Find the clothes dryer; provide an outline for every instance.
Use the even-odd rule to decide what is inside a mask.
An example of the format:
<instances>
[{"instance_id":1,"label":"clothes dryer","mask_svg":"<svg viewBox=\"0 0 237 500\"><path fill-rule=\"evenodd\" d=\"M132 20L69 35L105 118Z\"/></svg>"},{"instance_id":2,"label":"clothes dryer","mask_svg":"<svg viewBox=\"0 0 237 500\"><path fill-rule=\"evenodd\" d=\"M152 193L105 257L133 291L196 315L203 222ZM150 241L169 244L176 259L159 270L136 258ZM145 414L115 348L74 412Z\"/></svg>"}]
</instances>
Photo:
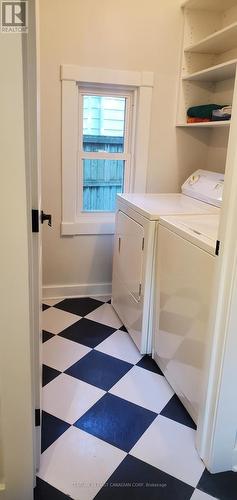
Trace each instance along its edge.
<instances>
[{"instance_id":1,"label":"clothes dryer","mask_svg":"<svg viewBox=\"0 0 237 500\"><path fill-rule=\"evenodd\" d=\"M156 248L159 243L157 239L157 234L160 217L165 215L200 214L204 215L211 214L219 214L222 197L224 175L203 170L198 170L188 178L182 187L182 193L174 194L141 194L133 193L118 195L115 230L112 287L112 305L131 336L137 347L142 354L151 353L152 345L154 291L156 260Z\"/></svg>"}]
</instances>

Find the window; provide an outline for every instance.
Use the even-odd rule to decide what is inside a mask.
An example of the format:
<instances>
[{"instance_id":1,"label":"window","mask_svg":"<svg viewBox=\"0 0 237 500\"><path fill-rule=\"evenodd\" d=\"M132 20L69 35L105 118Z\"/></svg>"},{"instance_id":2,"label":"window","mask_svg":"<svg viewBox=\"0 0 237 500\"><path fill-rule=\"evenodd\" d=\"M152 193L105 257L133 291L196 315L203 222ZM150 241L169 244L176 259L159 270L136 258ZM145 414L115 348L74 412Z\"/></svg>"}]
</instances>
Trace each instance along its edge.
<instances>
[{"instance_id":1,"label":"window","mask_svg":"<svg viewBox=\"0 0 237 500\"><path fill-rule=\"evenodd\" d=\"M78 204L79 212L114 212L116 207L116 194L129 190L131 154L132 94L111 90L111 92L94 89L90 91L85 88L79 88L79 176L80 182Z\"/></svg>"},{"instance_id":2,"label":"window","mask_svg":"<svg viewBox=\"0 0 237 500\"><path fill-rule=\"evenodd\" d=\"M89 68L67 65L62 65L61 69L62 91L62 218L61 231L62 235L90 234L112 234L114 230L116 199L117 193L126 192L144 192L146 188L146 177L148 161L149 134L153 78L153 74L149 72L136 72L108 70L99 68Z\"/></svg>"}]
</instances>

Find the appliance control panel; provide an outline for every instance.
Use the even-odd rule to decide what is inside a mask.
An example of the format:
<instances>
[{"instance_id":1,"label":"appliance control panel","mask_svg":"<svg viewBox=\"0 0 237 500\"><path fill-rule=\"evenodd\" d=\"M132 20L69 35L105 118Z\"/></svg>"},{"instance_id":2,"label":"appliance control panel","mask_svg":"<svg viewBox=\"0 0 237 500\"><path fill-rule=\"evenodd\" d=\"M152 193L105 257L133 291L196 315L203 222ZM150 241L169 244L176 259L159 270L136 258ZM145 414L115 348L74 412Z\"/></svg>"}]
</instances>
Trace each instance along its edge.
<instances>
[{"instance_id":1,"label":"appliance control panel","mask_svg":"<svg viewBox=\"0 0 237 500\"><path fill-rule=\"evenodd\" d=\"M224 174L208 171L200 169L194 172L185 182L182 187L182 193L185 195L216 206L221 206L223 194L224 180Z\"/></svg>"}]
</instances>

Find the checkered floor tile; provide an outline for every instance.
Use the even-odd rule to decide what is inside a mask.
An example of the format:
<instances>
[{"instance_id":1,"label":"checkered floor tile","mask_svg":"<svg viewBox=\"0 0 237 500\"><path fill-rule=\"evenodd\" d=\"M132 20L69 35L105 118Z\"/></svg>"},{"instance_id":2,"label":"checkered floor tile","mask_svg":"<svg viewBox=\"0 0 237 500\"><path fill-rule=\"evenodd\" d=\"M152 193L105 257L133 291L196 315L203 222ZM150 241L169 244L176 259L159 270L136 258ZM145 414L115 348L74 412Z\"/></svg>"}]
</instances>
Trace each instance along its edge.
<instances>
[{"instance_id":1,"label":"checkered floor tile","mask_svg":"<svg viewBox=\"0 0 237 500\"><path fill-rule=\"evenodd\" d=\"M231 472L213 475L206 470L196 451L195 444L195 425L153 360L148 356L141 356L127 332L111 306L110 296L59 300L45 300L42 308L43 328L42 340L43 344L42 397L43 404L42 427L42 454L35 492L35 500L65 500L69 498L76 500L109 499L122 500L237 500L237 475Z\"/></svg>"}]
</instances>

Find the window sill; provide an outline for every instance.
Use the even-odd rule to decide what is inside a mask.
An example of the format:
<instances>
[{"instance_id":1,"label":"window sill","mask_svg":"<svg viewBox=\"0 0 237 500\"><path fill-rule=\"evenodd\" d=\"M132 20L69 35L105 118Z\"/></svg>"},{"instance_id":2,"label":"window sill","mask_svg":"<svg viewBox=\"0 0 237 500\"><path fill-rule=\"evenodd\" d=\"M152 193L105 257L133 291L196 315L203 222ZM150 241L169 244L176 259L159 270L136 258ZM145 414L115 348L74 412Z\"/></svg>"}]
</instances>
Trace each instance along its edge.
<instances>
[{"instance_id":1,"label":"window sill","mask_svg":"<svg viewBox=\"0 0 237 500\"><path fill-rule=\"evenodd\" d=\"M98 234L105 235L114 234L115 222L115 213L107 216L83 216L75 222L72 223L68 222L61 222L61 236L87 235L100 235Z\"/></svg>"}]
</instances>

